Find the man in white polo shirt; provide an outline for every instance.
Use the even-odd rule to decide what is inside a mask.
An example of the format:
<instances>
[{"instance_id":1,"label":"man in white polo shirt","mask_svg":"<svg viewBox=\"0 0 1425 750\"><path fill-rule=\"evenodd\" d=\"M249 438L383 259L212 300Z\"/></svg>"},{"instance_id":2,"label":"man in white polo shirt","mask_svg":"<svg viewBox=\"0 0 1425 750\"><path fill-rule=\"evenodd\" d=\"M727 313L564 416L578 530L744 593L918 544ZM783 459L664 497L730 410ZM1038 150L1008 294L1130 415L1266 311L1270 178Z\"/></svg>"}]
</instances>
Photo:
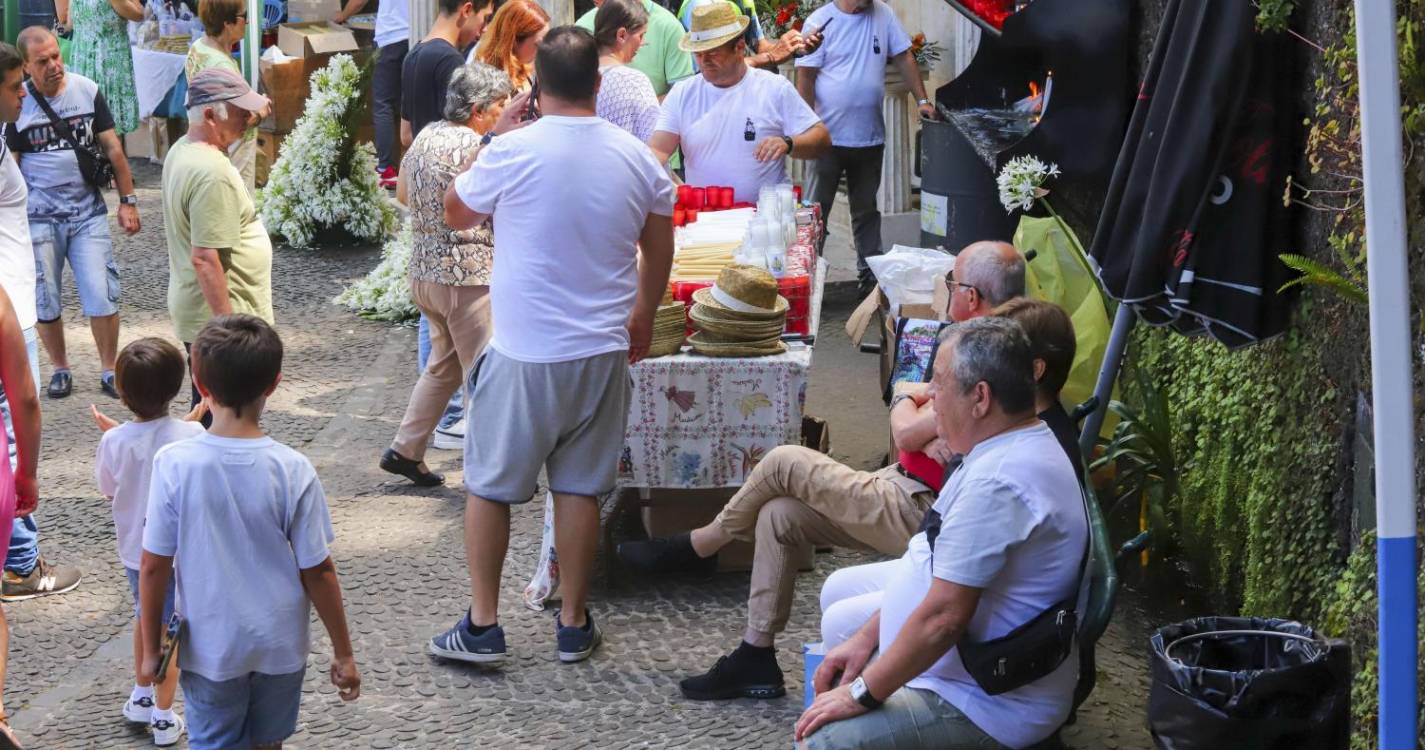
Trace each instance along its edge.
<instances>
[{"instance_id":1,"label":"man in white polo shirt","mask_svg":"<svg viewBox=\"0 0 1425 750\"><path fill-rule=\"evenodd\" d=\"M649 146L662 163L681 145L688 184L698 186L733 186L737 202L756 202L760 187L786 182L785 158L816 159L832 145L827 129L787 80L773 73L747 66L743 33L749 21L728 2L716 2L693 9L692 28L679 47L695 56L701 74L678 83L666 97Z\"/></svg>"},{"instance_id":2,"label":"man in white polo shirt","mask_svg":"<svg viewBox=\"0 0 1425 750\"><path fill-rule=\"evenodd\" d=\"M595 498L613 489L625 431L630 390L629 364L648 353L654 314L666 288L672 260L673 183L641 141L595 114L599 81L597 44L589 31L567 25L551 30L539 46L535 61L542 117L529 126L483 141L469 169L455 179L445 198L446 221L453 229L470 229L491 218L497 228L490 297L494 329L493 340L467 376L468 412L464 466L466 490L465 541L472 585L472 607L453 627L431 640L430 652L444 658L480 663L501 662L507 655L504 634L497 621L500 580L509 538L510 506L530 500L542 467L555 503L555 546L561 566L562 609L555 617L558 658L566 663L590 657L602 637L585 605L598 540L599 508Z\"/></svg>"},{"instance_id":3,"label":"man in white polo shirt","mask_svg":"<svg viewBox=\"0 0 1425 750\"><path fill-rule=\"evenodd\" d=\"M860 280L866 288L874 281L865 259L882 253L881 219L877 204L885 139L882 111L887 60L895 64L916 97L922 117L934 117L935 109L927 95L911 51L911 42L891 8L880 0L836 0L817 9L808 18L803 28L822 35L821 45L796 61L798 91L829 128L833 147L816 161L812 174L810 195L821 205L823 216L829 215L842 174L846 174L849 205Z\"/></svg>"}]
</instances>

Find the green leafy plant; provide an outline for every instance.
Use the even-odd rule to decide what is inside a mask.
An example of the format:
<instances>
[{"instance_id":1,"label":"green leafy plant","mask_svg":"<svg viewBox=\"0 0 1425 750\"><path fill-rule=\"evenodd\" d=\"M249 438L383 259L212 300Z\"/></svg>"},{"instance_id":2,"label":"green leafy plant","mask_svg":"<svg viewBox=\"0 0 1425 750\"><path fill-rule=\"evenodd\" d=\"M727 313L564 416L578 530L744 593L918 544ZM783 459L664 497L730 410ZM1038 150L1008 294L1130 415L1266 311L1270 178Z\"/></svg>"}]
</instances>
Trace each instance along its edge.
<instances>
[{"instance_id":1,"label":"green leafy plant","mask_svg":"<svg viewBox=\"0 0 1425 750\"><path fill-rule=\"evenodd\" d=\"M1294 286L1312 285L1322 287L1352 302L1364 305L1368 303L1368 297L1365 287L1365 278L1358 272L1352 272L1350 277L1341 274L1319 262L1300 255L1282 253L1279 257L1285 265L1303 274L1281 285L1278 292L1285 291Z\"/></svg>"},{"instance_id":2,"label":"green leafy plant","mask_svg":"<svg viewBox=\"0 0 1425 750\"><path fill-rule=\"evenodd\" d=\"M1135 406L1114 399L1108 407L1120 420L1100 457L1090 464L1091 473L1110 465L1117 469L1117 498L1107 511L1111 512L1126 500L1134 498L1139 500L1140 530L1151 535L1154 529L1163 530L1168 526L1164 507L1179 494L1181 468L1174 452L1172 411L1166 394L1155 386L1145 370L1135 367L1130 370L1132 387L1141 405Z\"/></svg>"}]
</instances>

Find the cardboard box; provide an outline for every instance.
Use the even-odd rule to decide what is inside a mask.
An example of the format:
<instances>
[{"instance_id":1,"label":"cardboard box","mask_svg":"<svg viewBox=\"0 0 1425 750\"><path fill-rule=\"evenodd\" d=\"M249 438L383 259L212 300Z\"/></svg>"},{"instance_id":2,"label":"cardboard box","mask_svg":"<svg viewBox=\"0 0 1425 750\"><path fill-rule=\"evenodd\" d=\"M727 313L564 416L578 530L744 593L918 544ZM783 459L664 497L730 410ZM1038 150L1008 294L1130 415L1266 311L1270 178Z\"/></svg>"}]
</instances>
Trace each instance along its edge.
<instances>
[{"instance_id":1,"label":"cardboard box","mask_svg":"<svg viewBox=\"0 0 1425 750\"><path fill-rule=\"evenodd\" d=\"M949 315L950 289L944 276L936 278L934 286L932 308L935 318L942 321L946 321L950 320Z\"/></svg>"},{"instance_id":2,"label":"cardboard box","mask_svg":"<svg viewBox=\"0 0 1425 750\"><path fill-rule=\"evenodd\" d=\"M293 22L327 22L337 14L341 7L341 0L287 0L288 19Z\"/></svg>"},{"instance_id":3,"label":"cardboard box","mask_svg":"<svg viewBox=\"0 0 1425 750\"><path fill-rule=\"evenodd\" d=\"M255 182L258 187L265 186L272 167L278 157L285 134L263 130L259 130L257 137L257 152L255 172Z\"/></svg>"},{"instance_id":4,"label":"cardboard box","mask_svg":"<svg viewBox=\"0 0 1425 750\"><path fill-rule=\"evenodd\" d=\"M140 158L153 159L155 147L153 133L153 118L145 118L134 131L123 136L124 148L127 158L131 161Z\"/></svg>"},{"instance_id":5,"label":"cardboard box","mask_svg":"<svg viewBox=\"0 0 1425 750\"><path fill-rule=\"evenodd\" d=\"M290 57L302 58L333 54L341 52L354 52L360 48L351 30L321 20L307 23L287 23L279 26L277 44L283 53Z\"/></svg>"}]
</instances>

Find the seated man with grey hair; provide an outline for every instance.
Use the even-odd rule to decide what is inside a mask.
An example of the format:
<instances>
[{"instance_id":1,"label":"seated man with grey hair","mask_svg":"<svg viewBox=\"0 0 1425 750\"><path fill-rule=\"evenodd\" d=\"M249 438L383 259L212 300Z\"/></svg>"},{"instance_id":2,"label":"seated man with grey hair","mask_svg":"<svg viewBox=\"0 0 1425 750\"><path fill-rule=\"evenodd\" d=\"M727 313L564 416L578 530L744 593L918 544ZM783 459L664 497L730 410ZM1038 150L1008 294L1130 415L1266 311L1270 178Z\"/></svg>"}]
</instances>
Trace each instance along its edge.
<instances>
[{"instance_id":1,"label":"seated man with grey hair","mask_svg":"<svg viewBox=\"0 0 1425 750\"><path fill-rule=\"evenodd\" d=\"M1022 327L1012 319L993 317L957 325L939 349L933 383L937 435L963 457L901 559L847 569L881 592L879 609L860 630L828 652L813 678L817 697L797 723L794 736L805 748L876 749L1028 747L1052 735L1070 714L1078 661L1061 638L1052 643L1063 651L1020 674L1012 683L997 684L994 671L967 670L969 644L982 648L1032 621L1054 623L1056 610L1076 607L1088 541L1088 524L1078 476L1051 429L1035 415L1034 350ZM1010 643L1001 667L1017 653L1041 654L1021 640Z\"/></svg>"},{"instance_id":2,"label":"seated man with grey hair","mask_svg":"<svg viewBox=\"0 0 1425 750\"><path fill-rule=\"evenodd\" d=\"M892 437L898 451L897 463L875 472L857 471L820 452L800 446L784 445L767 452L716 519L688 534L620 544L618 554L626 564L651 574L712 569L717 551L735 540L755 542L746 627L741 644L704 674L689 677L679 684L684 696L696 700L717 700L741 697L774 698L785 694L783 674L776 660L774 642L789 620L796 573L793 551L799 544L832 545L896 555L903 553L942 484L947 466L954 461L953 452L936 435L932 400L921 383L892 400L889 418ZM1001 242L975 242L958 254L950 310L953 321L964 321L990 314L995 306L1024 294L1024 260L1011 245Z\"/></svg>"},{"instance_id":3,"label":"seated man with grey hair","mask_svg":"<svg viewBox=\"0 0 1425 750\"><path fill-rule=\"evenodd\" d=\"M423 461L428 444L451 398L459 391L464 377L489 342L493 328L489 294L495 242L489 222L471 229L455 230L445 225L444 196L453 179L470 165L479 149L496 135L515 128L527 95L507 107L513 88L509 75L484 63L462 65L453 72L444 101L443 119L423 127L402 159L396 198L409 206L412 229L412 254L409 266L412 298L429 324L430 351L427 363L412 392L405 415L392 442L379 461L382 470L405 476L421 487L442 484L444 476L430 471ZM438 434L436 447L443 447Z\"/></svg>"},{"instance_id":4,"label":"seated man with grey hair","mask_svg":"<svg viewBox=\"0 0 1425 750\"><path fill-rule=\"evenodd\" d=\"M244 312L274 323L271 290L272 245L238 170L229 159L227 149L240 139L269 103L267 98L253 91L241 75L227 69L209 68L190 80L186 99L188 130L171 148L162 166L162 192L169 263L168 309L177 336L188 350L200 330L212 317ZM193 406L201 400L194 386Z\"/></svg>"}]
</instances>

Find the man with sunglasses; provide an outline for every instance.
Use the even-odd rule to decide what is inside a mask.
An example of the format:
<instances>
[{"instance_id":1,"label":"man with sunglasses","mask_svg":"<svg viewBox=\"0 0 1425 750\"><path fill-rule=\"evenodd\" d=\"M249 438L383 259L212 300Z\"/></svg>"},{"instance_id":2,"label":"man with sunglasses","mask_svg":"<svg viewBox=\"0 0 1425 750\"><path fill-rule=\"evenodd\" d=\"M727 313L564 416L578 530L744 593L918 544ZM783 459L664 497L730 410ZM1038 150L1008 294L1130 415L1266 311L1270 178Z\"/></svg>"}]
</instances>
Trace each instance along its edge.
<instances>
[{"instance_id":1,"label":"man with sunglasses","mask_svg":"<svg viewBox=\"0 0 1425 750\"><path fill-rule=\"evenodd\" d=\"M786 694L782 673L775 656L774 640L789 620L796 573L792 550L802 544L837 546L902 555L943 483L948 466L956 460L948 445L936 435L934 403L921 389L893 400L890 415L891 434L898 450L898 463L875 472L856 471L819 452L799 446L778 446L761 460L715 520L688 534L621 544L616 552L627 565L649 574L712 570L718 550L735 540L755 543L746 628L741 645L703 674L687 678L679 684L684 696L694 700L720 700L740 697L773 698ZM1001 242L978 242L963 249L957 259L959 283L950 315L957 322L985 316L997 305L1024 294L1025 261L1012 246Z\"/></svg>"},{"instance_id":2,"label":"man with sunglasses","mask_svg":"<svg viewBox=\"0 0 1425 750\"><path fill-rule=\"evenodd\" d=\"M702 186L733 186L736 202L756 202L760 187L786 182L785 158L816 159L830 146L830 135L813 110L799 97L793 84L778 75L748 66L745 56L746 43L742 35L750 21L728 2L716 2L694 8L691 29L679 47L694 55L701 74L677 83L665 100L649 146L662 164L681 146L688 184Z\"/></svg>"}]
</instances>

